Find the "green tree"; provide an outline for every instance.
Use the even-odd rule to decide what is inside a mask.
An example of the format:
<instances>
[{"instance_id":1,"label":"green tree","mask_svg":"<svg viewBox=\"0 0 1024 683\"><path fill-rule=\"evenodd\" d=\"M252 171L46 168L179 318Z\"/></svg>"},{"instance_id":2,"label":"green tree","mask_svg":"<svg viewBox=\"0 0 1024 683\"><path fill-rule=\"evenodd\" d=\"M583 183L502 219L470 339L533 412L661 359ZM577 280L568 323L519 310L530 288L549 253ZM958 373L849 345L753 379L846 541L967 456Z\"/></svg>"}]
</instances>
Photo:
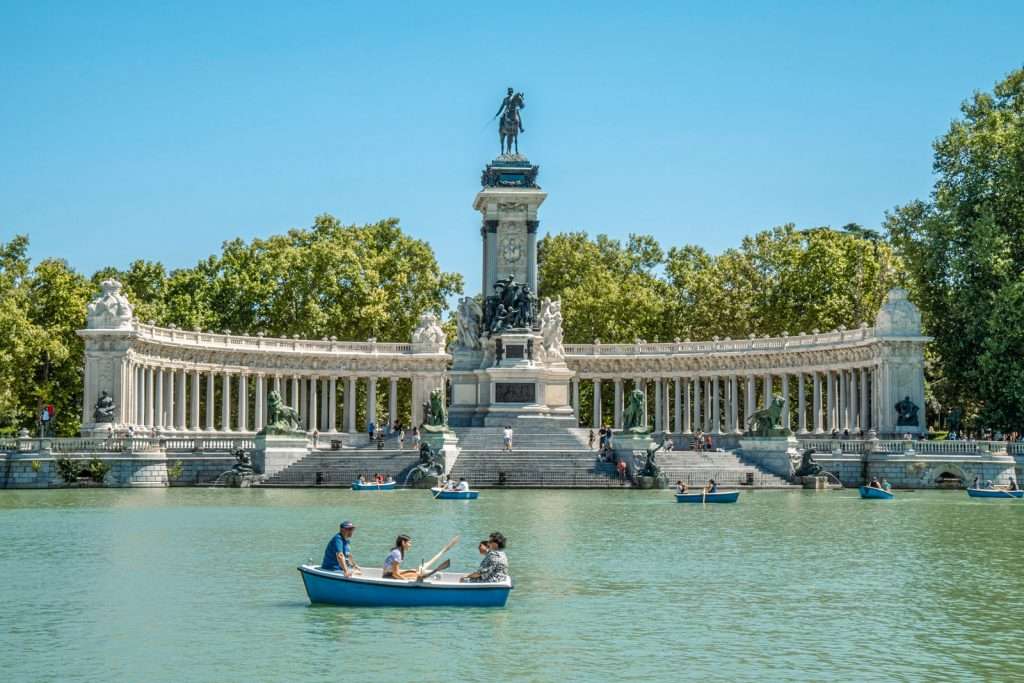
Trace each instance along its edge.
<instances>
[{"instance_id":1,"label":"green tree","mask_svg":"<svg viewBox=\"0 0 1024 683\"><path fill-rule=\"evenodd\" d=\"M947 132L934 143L934 170L937 176L930 201L914 201L888 214L886 226L891 239L905 260L928 332L935 338L934 346L941 374L939 402L946 406L961 404L983 424L1004 429L1021 429L1024 424L1024 368L1019 361L1024 355L1024 251L1024 69L1018 69L996 84L992 93L978 92L961 105L962 118L953 122Z\"/></svg>"},{"instance_id":2,"label":"green tree","mask_svg":"<svg viewBox=\"0 0 1024 683\"><path fill-rule=\"evenodd\" d=\"M23 399L26 389L34 389L36 360L43 345L43 334L30 318L30 294L29 290L30 264L27 256L28 240L27 236L16 236L6 243L0 243L0 432L12 433L23 425L31 424L34 411L30 410Z\"/></svg>"}]
</instances>

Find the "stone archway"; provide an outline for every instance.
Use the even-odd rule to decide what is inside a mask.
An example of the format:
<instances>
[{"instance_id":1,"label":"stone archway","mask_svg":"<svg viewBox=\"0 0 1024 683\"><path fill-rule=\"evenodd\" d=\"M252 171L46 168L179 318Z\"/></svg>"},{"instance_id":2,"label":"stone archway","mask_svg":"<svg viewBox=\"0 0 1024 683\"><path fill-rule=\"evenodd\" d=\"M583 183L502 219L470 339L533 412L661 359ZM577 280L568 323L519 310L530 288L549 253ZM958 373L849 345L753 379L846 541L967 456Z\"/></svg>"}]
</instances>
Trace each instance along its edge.
<instances>
[{"instance_id":1,"label":"stone archway","mask_svg":"<svg viewBox=\"0 0 1024 683\"><path fill-rule=\"evenodd\" d=\"M974 473L960 466L949 463L932 466L922 477L922 481L927 484L939 488L943 488L962 489L967 487L974 477Z\"/></svg>"}]
</instances>

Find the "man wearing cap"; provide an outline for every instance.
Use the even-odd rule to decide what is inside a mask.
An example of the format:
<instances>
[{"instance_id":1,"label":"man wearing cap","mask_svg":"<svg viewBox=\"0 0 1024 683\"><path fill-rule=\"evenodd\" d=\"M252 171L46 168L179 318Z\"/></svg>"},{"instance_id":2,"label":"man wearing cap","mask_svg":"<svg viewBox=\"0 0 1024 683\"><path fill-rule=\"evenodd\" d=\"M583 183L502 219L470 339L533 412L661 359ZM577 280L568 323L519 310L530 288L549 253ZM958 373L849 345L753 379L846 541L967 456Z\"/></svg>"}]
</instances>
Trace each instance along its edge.
<instances>
[{"instance_id":1,"label":"man wearing cap","mask_svg":"<svg viewBox=\"0 0 1024 683\"><path fill-rule=\"evenodd\" d=\"M345 520L340 525L340 531L328 542L320 568L330 571L343 571L346 576L350 576L354 573L361 573L359 566L351 556L350 541L356 526L350 521Z\"/></svg>"}]
</instances>

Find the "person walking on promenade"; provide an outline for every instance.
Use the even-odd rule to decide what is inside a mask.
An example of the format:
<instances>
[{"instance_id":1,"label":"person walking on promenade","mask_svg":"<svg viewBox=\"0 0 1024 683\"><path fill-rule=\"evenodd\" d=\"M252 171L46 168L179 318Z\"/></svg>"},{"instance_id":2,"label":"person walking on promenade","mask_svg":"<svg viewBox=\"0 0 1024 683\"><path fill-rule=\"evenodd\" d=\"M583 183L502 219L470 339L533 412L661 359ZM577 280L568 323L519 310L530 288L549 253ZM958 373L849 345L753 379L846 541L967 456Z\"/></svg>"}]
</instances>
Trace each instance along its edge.
<instances>
[{"instance_id":1,"label":"person walking on promenade","mask_svg":"<svg viewBox=\"0 0 1024 683\"><path fill-rule=\"evenodd\" d=\"M513 431L510 425L506 425L503 430L504 450L506 452L511 452L512 446Z\"/></svg>"},{"instance_id":2,"label":"person walking on promenade","mask_svg":"<svg viewBox=\"0 0 1024 683\"><path fill-rule=\"evenodd\" d=\"M350 541L356 527L351 521L346 520L341 523L339 533L332 538L327 545L320 568L329 571L342 571L345 575L350 577L355 573L361 573L361 569L351 555L351 546Z\"/></svg>"},{"instance_id":3,"label":"person walking on promenade","mask_svg":"<svg viewBox=\"0 0 1024 683\"><path fill-rule=\"evenodd\" d=\"M398 442L399 450L404 450L405 431L403 427L399 426L398 429Z\"/></svg>"},{"instance_id":4,"label":"person walking on promenade","mask_svg":"<svg viewBox=\"0 0 1024 683\"><path fill-rule=\"evenodd\" d=\"M420 433L418 427L414 427L412 432L413 440L413 446L415 450L419 450L421 439Z\"/></svg>"},{"instance_id":5,"label":"person walking on promenade","mask_svg":"<svg viewBox=\"0 0 1024 683\"><path fill-rule=\"evenodd\" d=\"M369 439L372 440L374 436L375 430L375 423L371 420L368 424L367 430Z\"/></svg>"},{"instance_id":6,"label":"person walking on promenade","mask_svg":"<svg viewBox=\"0 0 1024 683\"><path fill-rule=\"evenodd\" d=\"M593 429L590 429L588 435L588 448L593 450L595 435Z\"/></svg>"}]
</instances>

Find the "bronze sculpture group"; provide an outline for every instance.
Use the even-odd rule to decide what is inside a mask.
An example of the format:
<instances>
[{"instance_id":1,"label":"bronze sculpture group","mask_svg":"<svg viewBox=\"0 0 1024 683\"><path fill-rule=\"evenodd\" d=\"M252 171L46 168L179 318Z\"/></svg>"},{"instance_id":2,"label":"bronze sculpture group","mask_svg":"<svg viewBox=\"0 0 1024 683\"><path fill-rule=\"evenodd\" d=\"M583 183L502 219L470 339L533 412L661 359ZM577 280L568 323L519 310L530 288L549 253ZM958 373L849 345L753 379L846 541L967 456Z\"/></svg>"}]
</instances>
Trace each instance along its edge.
<instances>
[{"instance_id":1,"label":"bronze sculpture group","mask_svg":"<svg viewBox=\"0 0 1024 683\"><path fill-rule=\"evenodd\" d=\"M484 323L489 336L511 329L530 329L536 319L537 305L537 298L528 285L516 282L514 275L510 275L506 278L497 280L494 285L495 292L485 300Z\"/></svg>"}]
</instances>

